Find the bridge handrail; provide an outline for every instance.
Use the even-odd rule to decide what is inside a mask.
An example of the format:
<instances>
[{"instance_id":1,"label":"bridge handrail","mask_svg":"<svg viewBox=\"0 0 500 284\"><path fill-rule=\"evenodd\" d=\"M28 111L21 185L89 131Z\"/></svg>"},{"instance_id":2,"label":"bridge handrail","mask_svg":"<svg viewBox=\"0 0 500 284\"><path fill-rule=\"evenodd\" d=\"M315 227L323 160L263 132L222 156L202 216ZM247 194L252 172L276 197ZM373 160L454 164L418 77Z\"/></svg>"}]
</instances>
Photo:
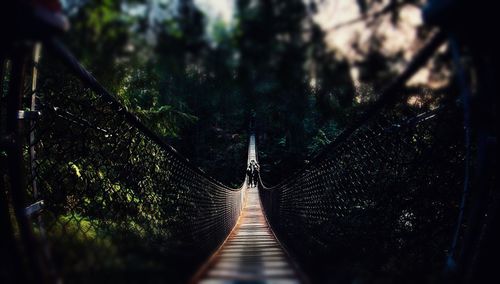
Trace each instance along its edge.
<instances>
[{"instance_id":1,"label":"bridge handrail","mask_svg":"<svg viewBox=\"0 0 500 284\"><path fill-rule=\"evenodd\" d=\"M385 89L381 90L381 94L377 100L372 104L354 121L317 154L310 159L308 163L277 184L270 186L263 183L260 178L262 187L270 190L279 188L285 184L297 178L302 173L306 171L310 166L324 159L326 155L350 137L356 131L382 110L386 106L393 104L406 98L400 94L398 91L435 53L446 40L446 33L442 31L437 31L428 42L413 58L408 64L404 71L399 74L393 81L389 83Z\"/></svg>"},{"instance_id":2,"label":"bridge handrail","mask_svg":"<svg viewBox=\"0 0 500 284\"><path fill-rule=\"evenodd\" d=\"M18 171L30 181L14 193L27 197L15 207L26 211L26 229L33 239L24 243L40 249L30 259L43 261L43 275L52 274L47 278L58 279L58 274L71 283L71 277L79 277L78 281L91 282L96 276L91 271L110 273L114 279L126 278L135 271L147 272L161 269L167 274L143 273L144 279L167 279L177 281L185 281L197 266L221 243L236 223L240 214L247 181L245 177L240 188L228 187L191 163L133 114L88 71L57 38L42 41L53 55L49 63L60 62L77 76L61 76L60 70L55 70L53 78L51 69L43 69L47 64L38 65L37 60L29 61L27 52L13 62L20 88L9 89L8 98L19 98L20 107L7 107L9 118L24 112L32 116L19 142L19 155L15 156L27 165ZM23 67L32 67L33 74L41 71L41 84L34 83L27 94L25 76L32 76L33 83L38 80ZM16 123L20 133L23 127Z\"/></svg>"},{"instance_id":3,"label":"bridge handrail","mask_svg":"<svg viewBox=\"0 0 500 284\"><path fill-rule=\"evenodd\" d=\"M152 130L144 124L142 122L137 116L132 113L118 100L116 96L111 93L95 78L57 38L50 38L44 42L47 47L84 83L91 89L98 94L115 108L118 113L122 114L127 121L129 123L140 130L144 134L164 149L184 162L193 170L204 177L215 185L231 190L236 191L241 190L244 185L244 181L239 188L232 188L226 185L209 175L180 154L175 148L168 144Z\"/></svg>"},{"instance_id":4,"label":"bridge handrail","mask_svg":"<svg viewBox=\"0 0 500 284\"><path fill-rule=\"evenodd\" d=\"M462 184L463 155L461 141L462 131L458 107L452 103L455 93L442 98L436 98L439 106L423 112L402 102L407 98L398 92L408 79L419 70L444 42L446 38L444 32L438 32L418 53L403 72L383 91L379 99L374 103L307 164L274 186L268 187L260 178L259 191L266 217L279 238L313 279L319 282L342 282L347 280L341 274L364 275L371 281L389 281L383 276L393 277L420 269L428 271L429 277L439 277L442 268L438 264L444 260L446 254L443 248L448 246L450 233L455 225L459 196L459 189ZM384 259L385 255L397 256L397 263ZM376 259L376 263L370 262L369 258ZM378 275L379 271L384 271L384 276ZM429 237L440 236L434 240Z\"/></svg>"}]
</instances>

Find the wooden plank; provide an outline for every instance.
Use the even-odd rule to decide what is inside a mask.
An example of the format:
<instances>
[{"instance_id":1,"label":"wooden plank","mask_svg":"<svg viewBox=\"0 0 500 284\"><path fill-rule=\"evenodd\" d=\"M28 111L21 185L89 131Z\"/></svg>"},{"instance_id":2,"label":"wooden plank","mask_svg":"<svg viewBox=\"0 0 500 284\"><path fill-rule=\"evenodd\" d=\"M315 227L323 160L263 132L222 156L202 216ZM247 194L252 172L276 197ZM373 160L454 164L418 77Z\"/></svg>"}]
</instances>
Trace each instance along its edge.
<instances>
[{"instance_id":1,"label":"wooden plank","mask_svg":"<svg viewBox=\"0 0 500 284\"><path fill-rule=\"evenodd\" d=\"M239 222L224 244L212 258L206 269L198 283L207 284L214 284L235 283L241 281L248 281L260 283L293 284L301 283L298 276L287 255L279 243L275 238L268 225L264 216L260 203L258 193L256 188L249 188L246 193L246 202L242 211Z\"/></svg>"}]
</instances>

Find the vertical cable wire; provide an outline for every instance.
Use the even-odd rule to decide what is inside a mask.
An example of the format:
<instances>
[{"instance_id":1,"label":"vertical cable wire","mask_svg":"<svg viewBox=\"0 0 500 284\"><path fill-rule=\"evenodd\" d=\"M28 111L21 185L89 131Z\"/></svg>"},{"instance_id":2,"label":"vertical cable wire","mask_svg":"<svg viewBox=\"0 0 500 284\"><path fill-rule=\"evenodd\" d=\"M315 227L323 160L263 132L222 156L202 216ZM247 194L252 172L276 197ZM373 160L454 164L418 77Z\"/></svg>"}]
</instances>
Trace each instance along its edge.
<instances>
[{"instance_id":1,"label":"vertical cable wire","mask_svg":"<svg viewBox=\"0 0 500 284\"><path fill-rule=\"evenodd\" d=\"M470 192L470 171L471 149L471 134L470 101L471 94L470 88L465 71L461 63L460 47L457 40L454 36L451 36L449 40L453 60L456 70L456 76L461 92L461 96L463 107L464 139L465 145L465 157L464 180L463 188L457 221L450 249L447 258L445 272L455 271L457 266L455 259L455 254L461 230L461 225L463 222L465 209L468 196Z\"/></svg>"}]
</instances>

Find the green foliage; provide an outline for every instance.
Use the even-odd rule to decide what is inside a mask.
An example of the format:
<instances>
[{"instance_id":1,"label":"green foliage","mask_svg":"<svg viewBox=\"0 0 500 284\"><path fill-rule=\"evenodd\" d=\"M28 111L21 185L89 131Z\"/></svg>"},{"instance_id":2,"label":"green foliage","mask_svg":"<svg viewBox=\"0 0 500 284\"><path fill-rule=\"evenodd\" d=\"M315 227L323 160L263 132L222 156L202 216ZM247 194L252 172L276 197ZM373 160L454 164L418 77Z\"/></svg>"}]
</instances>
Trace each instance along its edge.
<instances>
[{"instance_id":1,"label":"green foliage","mask_svg":"<svg viewBox=\"0 0 500 284\"><path fill-rule=\"evenodd\" d=\"M92 1L76 4L71 17L73 29L66 39L83 63L93 71L94 75L118 96L120 100L148 126L175 146L180 152L209 173L229 184L238 184L243 178L248 117L252 109L257 112L260 151L270 153L262 162L273 167L275 171L271 173L264 167L264 178L274 177L273 182L300 165L307 155L315 152L321 144L314 138L329 118L342 119L343 109L351 104L353 90L348 68L325 44L321 30L312 23L314 32L304 38L305 24L312 24L301 0L283 2L275 1L259 1L254 5L246 1L236 1L235 25L229 26L219 20L208 24L202 13L192 1L162 4L144 1ZM329 140L336 133L324 132ZM318 83L313 87L310 83L313 79Z\"/></svg>"},{"instance_id":2,"label":"green foliage","mask_svg":"<svg viewBox=\"0 0 500 284\"><path fill-rule=\"evenodd\" d=\"M170 105L160 103L159 82L159 77L151 69L141 70L132 70L132 72L124 81L118 94L125 106L132 111L148 126L158 134L165 137L178 137L181 128L193 123L197 120L197 117L188 113L181 111Z\"/></svg>"},{"instance_id":3,"label":"green foliage","mask_svg":"<svg viewBox=\"0 0 500 284\"><path fill-rule=\"evenodd\" d=\"M350 73L351 65L326 43L324 31L313 21L310 13L318 3L304 4L303 0L283 1L236 1L234 23L229 26L221 20L209 22L193 1L170 2L142 1L92 1L78 4L71 16L73 31L67 37L78 56L108 88L117 94L122 102L155 132L164 137L193 162L226 183L238 184L242 177L246 135L248 118L253 110L257 115L259 138L259 149L267 154L262 158L264 178L272 183L277 182L294 169L300 167L308 156L316 153L337 135L357 114L364 104L376 98L377 92L395 73L391 66L401 61L401 54L389 57L382 52L383 39L374 37L363 60L356 63L362 81L361 88L355 88ZM357 1L362 13L369 13L377 7L379 1ZM391 1L386 13L396 15L403 4L419 1ZM357 95L360 102L353 100ZM355 51L361 48L353 46Z\"/></svg>"},{"instance_id":4,"label":"green foliage","mask_svg":"<svg viewBox=\"0 0 500 284\"><path fill-rule=\"evenodd\" d=\"M188 123L194 123L197 119L197 117L174 109L172 106L164 105L156 109L146 109L148 110L139 109L135 110L139 117L144 119L142 120L160 135L170 137L178 137L178 134L182 127Z\"/></svg>"}]
</instances>

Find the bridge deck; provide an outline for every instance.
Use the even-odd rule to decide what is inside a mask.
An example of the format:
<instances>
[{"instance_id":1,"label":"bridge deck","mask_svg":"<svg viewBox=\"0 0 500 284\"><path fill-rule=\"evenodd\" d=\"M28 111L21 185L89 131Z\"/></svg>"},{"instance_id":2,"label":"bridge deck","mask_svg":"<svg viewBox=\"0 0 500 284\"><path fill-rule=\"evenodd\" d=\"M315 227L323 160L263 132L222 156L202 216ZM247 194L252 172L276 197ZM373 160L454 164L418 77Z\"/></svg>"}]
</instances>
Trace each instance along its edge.
<instances>
[{"instance_id":1,"label":"bridge deck","mask_svg":"<svg viewBox=\"0 0 500 284\"><path fill-rule=\"evenodd\" d=\"M204 284L235 283L263 283L292 284L299 283L297 275L283 249L277 241L271 231L266 221L260 204L258 192L256 188L250 188L247 194L246 203L238 223L233 231L222 247L213 257L202 275L200 283Z\"/></svg>"}]
</instances>

